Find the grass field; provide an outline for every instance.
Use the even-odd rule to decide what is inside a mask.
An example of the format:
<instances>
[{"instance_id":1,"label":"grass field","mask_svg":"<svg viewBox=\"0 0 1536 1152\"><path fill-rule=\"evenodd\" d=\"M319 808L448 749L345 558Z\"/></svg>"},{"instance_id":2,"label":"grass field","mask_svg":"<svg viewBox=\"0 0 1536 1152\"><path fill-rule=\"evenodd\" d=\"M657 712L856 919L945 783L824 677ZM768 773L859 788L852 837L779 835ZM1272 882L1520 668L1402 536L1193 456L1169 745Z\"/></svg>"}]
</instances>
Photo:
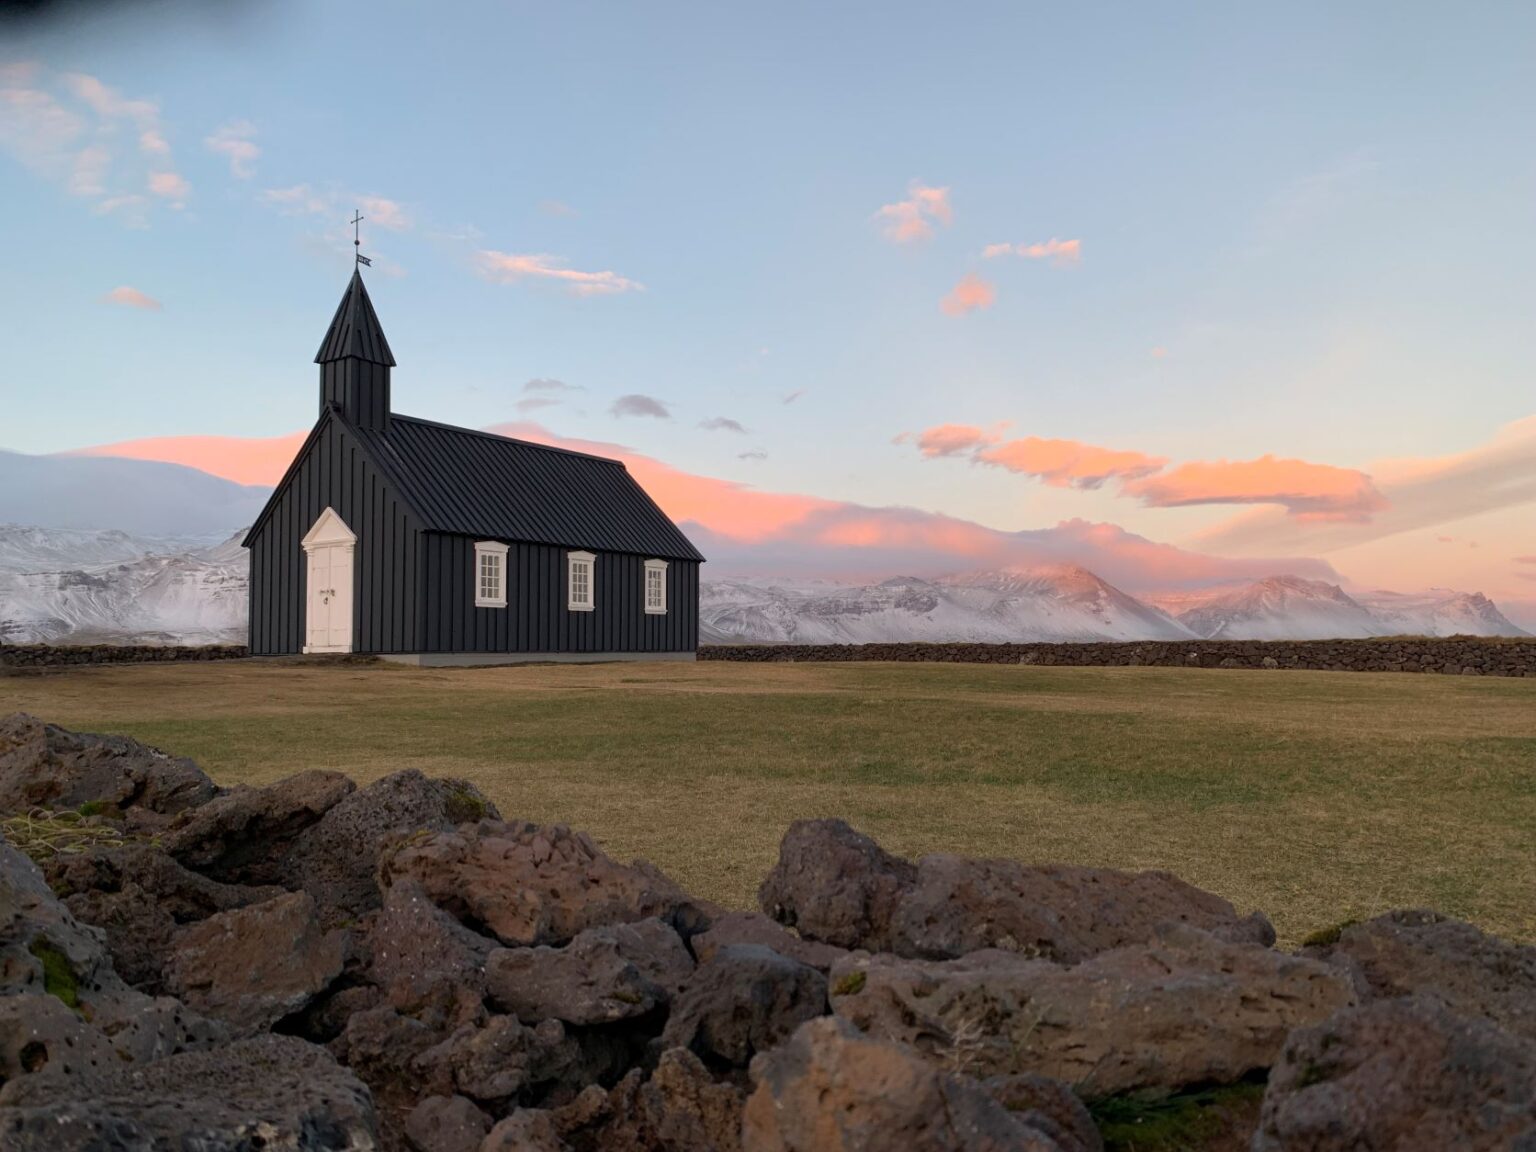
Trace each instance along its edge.
<instances>
[{"instance_id":1,"label":"grass field","mask_svg":"<svg viewBox=\"0 0 1536 1152\"><path fill-rule=\"evenodd\" d=\"M1433 906L1510 937L1536 941L1536 681L1433 676L925 665L625 664L446 670L237 662L91 669L0 679L0 713L19 708L73 728L126 733L196 759L221 783L264 783L309 766L341 769L362 782L407 766L474 779L507 814L586 828L619 858L648 857L698 895L749 907L786 823L800 816L841 815L903 855L938 850L1130 868L1165 868L1272 918L1286 944L1338 921L1401 906Z\"/></svg>"}]
</instances>

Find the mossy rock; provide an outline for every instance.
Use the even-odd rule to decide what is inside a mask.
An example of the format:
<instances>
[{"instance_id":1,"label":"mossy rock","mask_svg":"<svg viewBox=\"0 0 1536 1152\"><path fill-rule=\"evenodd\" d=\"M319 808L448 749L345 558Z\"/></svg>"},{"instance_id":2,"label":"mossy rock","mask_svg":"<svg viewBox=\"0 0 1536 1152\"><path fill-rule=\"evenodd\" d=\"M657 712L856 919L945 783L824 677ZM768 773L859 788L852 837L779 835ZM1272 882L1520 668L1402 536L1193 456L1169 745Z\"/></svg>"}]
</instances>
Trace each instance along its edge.
<instances>
[{"instance_id":1,"label":"mossy rock","mask_svg":"<svg viewBox=\"0 0 1536 1152\"><path fill-rule=\"evenodd\" d=\"M44 990L58 999L72 1010L79 1010L79 986L78 979L66 954L60 949L42 937L33 939L28 950L43 963Z\"/></svg>"}]
</instances>

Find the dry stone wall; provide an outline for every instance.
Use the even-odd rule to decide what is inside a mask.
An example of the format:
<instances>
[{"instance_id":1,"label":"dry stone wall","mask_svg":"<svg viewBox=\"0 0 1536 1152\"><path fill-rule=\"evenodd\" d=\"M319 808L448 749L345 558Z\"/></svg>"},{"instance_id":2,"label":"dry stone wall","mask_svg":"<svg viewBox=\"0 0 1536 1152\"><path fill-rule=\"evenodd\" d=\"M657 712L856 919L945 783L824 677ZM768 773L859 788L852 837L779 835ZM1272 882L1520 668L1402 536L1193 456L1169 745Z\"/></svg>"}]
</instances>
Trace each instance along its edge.
<instances>
[{"instance_id":1,"label":"dry stone wall","mask_svg":"<svg viewBox=\"0 0 1536 1152\"><path fill-rule=\"evenodd\" d=\"M163 662L201 661L244 658L250 653L245 645L172 646L168 645L94 645L0 644L0 667L49 667L75 665Z\"/></svg>"},{"instance_id":2,"label":"dry stone wall","mask_svg":"<svg viewBox=\"0 0 1536 1152\"><path fill-rule=\"evenodd\" d=\"M1092 643L903 643L847 645L706 645L698 651L699 660L757 662L797 662L883 661L1126 667L1143 666L1239 669L1296 669L1536 677L1536 639L1448 638L1395 638L1318 641L1216 641Z\"/></svg>"}]
</instances>

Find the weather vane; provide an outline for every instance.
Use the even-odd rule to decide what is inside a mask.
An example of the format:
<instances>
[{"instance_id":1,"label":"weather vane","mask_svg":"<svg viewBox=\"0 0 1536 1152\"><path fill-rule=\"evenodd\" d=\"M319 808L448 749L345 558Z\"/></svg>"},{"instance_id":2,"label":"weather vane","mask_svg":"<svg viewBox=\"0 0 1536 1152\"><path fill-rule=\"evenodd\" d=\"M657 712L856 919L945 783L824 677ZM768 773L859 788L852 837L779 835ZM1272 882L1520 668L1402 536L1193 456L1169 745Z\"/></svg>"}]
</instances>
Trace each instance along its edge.
<instances>
[{"instance_id":1,"label":"weather vane","mask_svg":"<svg viewBox=\"0 0 1536 1152\"><path fill-rule=\"evenodd\" d=\"M350 221L354 226L354 237L355 259L356 264L371 266L371 259L361 254L360 249L360 233L357 225L364 219L356 208L354 218Z\"/></svg>"}]
</instances>

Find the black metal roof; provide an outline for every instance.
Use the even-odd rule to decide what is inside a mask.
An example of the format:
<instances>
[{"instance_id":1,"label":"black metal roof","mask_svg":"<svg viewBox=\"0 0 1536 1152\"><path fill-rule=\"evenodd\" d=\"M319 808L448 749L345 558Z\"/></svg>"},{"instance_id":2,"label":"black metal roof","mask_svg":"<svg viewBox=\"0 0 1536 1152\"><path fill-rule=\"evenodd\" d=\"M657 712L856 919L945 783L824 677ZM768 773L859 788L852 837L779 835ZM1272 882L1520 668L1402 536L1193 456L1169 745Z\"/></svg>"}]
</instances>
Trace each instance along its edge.
<instances>
[{"instance_id":1,"label":"black metal roof","mask_svg":"<svg viewBox=\"0 0 1536 1152\"><path fill-rule=\"evenodd\" d=\"M354 269L354 275L339 305L315 358L315 363L324 363L351 357L373 363L392 367L396 364L358 269Z\"/></svg>"},{"instance_id":2,"label":"black metal roof","mask_svg":"<svg viewBox=\"0 0 1536 1152\"><path fill-rule=\"evenodd\" d=\"M425 530L672 559L703 561L703 557L628 472L620 461L393 414L386 432L348 425L419 517Z\"/></svg>"}]
</instances>

